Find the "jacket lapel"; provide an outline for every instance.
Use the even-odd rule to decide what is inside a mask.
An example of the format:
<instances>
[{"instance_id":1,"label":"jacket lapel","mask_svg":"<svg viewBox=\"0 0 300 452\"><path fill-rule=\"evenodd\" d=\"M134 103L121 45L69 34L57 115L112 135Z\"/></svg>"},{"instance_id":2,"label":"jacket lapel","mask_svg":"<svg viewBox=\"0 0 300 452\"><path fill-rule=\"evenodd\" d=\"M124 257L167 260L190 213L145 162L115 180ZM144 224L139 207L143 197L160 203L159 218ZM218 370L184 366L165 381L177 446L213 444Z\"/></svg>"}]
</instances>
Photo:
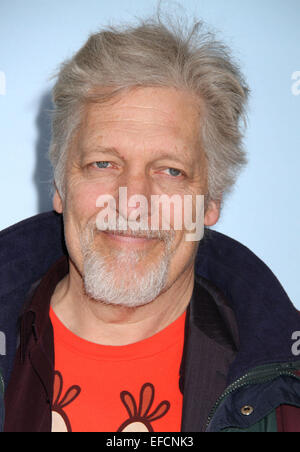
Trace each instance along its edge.
<instances>
[{"instance_id":1,"label":"jacket lapel","mask_svg":"<svg viewBox=\"0 0 300 452\"><path fill-rule=\"evenodd\" d=\"M180 374L180 387L183 393L182 432L201 432L205 431L207 421L215 401L222 394L226 387L228 370L237 353L238 341L234 316L225 299L214 286L202 278L197 278L187 318L185 343Z\"/></svg>"}]
</instances>

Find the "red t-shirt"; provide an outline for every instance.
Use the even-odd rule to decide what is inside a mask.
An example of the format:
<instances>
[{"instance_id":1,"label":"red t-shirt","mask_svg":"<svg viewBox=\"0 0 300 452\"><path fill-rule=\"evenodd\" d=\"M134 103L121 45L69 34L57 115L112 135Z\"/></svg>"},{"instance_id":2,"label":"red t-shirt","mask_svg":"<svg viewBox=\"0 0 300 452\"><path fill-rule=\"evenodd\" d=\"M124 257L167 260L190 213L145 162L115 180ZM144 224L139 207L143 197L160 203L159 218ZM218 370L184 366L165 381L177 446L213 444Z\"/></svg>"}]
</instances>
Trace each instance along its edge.
<instances>
[{"instance_id":1,"label":"red t-shirt","mask_svg":"<svg viewBox=\"0 0 300 452\"><path fill-rule=\"evenodd\" d=\"M137 343L124 346L104 346L85 341L66 328L51 309L50 316L54 331L55 359L55 372L54 395L52 411L52 431L95 432L115 432L119 431L136 432L180 432L183 398L179 388L179 372L183 350L184 338L185 313L165 329L153 336Z\"/></svg>"}]
</instances>

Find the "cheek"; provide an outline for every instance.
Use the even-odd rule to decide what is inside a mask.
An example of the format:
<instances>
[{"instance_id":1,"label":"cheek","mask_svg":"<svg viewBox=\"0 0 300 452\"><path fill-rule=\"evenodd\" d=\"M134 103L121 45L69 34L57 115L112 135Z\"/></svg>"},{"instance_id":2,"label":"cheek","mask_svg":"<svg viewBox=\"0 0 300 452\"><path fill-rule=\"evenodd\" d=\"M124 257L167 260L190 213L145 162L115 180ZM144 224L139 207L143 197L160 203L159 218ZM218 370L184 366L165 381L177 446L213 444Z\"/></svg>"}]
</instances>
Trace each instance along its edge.
<instances>
[{"instance_id":1,"label":"cheek","mask_svg":"<svg viewBox=\"0 0 300 452\"><path fill-rule=\"evenodd\" d=\"M107 190L105 188L102 184L91 184L84 183L76 185L70 188L67 194L67 200L66 211L70 213L74 221L81 224L85 224L94 216L98 213L99 208L97 208L96 203L100 195L107 194Z\"/></svg>"},{"instance_id":2,"label":"cheek","mask_svg":"<svg viewBox=\"0 0 300 452\"><path fill-rule=\"evenodd\" d=\"M173 250L170 269L171 279L176 278L184 271L189 267L193 265L196 255L198 247L198 242L187 242L185 238L185 232L177 233L175 248Z\"/></svg>"},{"instance_id":3,"label":"cheek","mask_svg":"<svg viewBox=\"0 0 300 452\"><path fill-rule=\"evenodd\" d=\"M106 193L103 186L96 184L92 184L82 183L80 184L74 184L69 187L66 194L66 201L63 215L64 219L64 225L66 245L71 259L76 263L78 268L82 268L82 256L81 239L82 233L85 229L87 224L90 222L96 221L96 217L100 209L96 207L96 202L101 193L101 192Z\"/></svg>"}]
</instances>

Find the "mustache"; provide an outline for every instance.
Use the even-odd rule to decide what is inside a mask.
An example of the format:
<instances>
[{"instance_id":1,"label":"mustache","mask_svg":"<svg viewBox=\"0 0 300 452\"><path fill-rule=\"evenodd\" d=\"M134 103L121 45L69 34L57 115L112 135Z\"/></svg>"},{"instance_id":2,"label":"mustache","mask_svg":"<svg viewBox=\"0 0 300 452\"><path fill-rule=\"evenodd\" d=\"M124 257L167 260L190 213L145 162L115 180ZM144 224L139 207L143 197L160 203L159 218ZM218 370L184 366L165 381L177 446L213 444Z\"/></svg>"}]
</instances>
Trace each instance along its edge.
<instances>
[{"instance_id":1,"label":"mustache","mask_svg":"<svg viewBox=\"0 0 300 452\"><path fill-rule=\"evenodd\" d=\"M140 224L136 222L124 221L123 217L121 217L116 221L111 220L109 216L107 223L102 222L96 221L93 226L96 227L97 231L106 232L116 235L121 235L125 236L130 237L165 240L169 240L173 238L175 234L175 231L170 229L166 230L156 229L149 228L147 223Z\"/></svg>"},{"instance_id":2,"label":"mustache","mask_svg":"<svg viewBox=\"0 0 300 452\"><path fill-rule=\"evenodd\" d=\"M175 235L175 230L171 229L166 231L167 230L160 230L142 229L130 228L130 225L128 225L127 229L116 228L116 225L107 223L103 229L98 227L94 219L87 224L85 229L91 239L95 239L93 238L100 233L107 233L120 236L125 236L135 238L155 239L163 241L169 243L174 239Z\"/></svg>"},{"instance_id":3,"label":"mustache","mask_svg":"<svg viewBox=\"0 0 300 452\"><path fill-rule=\"evenodd\" d=\"M159 231L143 230L135 230L129 229L125 230L115 229L106 229L105 231L101 231L97 228L97 232L104 232L109 233L113 235L123 236L135 238L156 239L165 241L165 240L169 239L174 236L174 231L167 231L169 232L157 230Z\"/></svg>"}]
</instances>

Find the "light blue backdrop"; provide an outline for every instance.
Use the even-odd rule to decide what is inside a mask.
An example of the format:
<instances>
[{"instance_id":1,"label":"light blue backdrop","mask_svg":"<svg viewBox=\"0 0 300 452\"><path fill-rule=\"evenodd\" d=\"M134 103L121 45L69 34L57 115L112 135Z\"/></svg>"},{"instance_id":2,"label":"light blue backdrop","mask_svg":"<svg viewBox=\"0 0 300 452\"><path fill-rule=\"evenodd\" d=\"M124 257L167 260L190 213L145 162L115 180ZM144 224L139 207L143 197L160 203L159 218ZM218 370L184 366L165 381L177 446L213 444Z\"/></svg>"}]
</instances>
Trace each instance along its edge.
<instances>
[{"instance_id":1,"label":"light blue backdrop","mask_svg":"<svg viewBox=\"0 0 300 452\"><path fill-rule=\"evenodd\" d=\"M252 90L249 127L246 140L250 161L250 165L240 178L234 193L227 203L221 220L216 229L244 243L269 265L280 280L295 305L300 308L299 260L300 248L299 234L300 158L300 1L295 0L184 0L183 4L186 12L203 19L220 31L219 37L224 38L240 61ZM55 72L60 62L69 57L82 45L90 33L96 30L104 24L131 21L133 17L153 13L158 2L152 0L0 0L0 133L1 167L0 189L1 199L0 230L22 219L51 208L48 195L48 183L49 173L45 158L50 132L46 110L50 108L49 93L52 83L49 79Z\"/></svg>"}]
</instances>

